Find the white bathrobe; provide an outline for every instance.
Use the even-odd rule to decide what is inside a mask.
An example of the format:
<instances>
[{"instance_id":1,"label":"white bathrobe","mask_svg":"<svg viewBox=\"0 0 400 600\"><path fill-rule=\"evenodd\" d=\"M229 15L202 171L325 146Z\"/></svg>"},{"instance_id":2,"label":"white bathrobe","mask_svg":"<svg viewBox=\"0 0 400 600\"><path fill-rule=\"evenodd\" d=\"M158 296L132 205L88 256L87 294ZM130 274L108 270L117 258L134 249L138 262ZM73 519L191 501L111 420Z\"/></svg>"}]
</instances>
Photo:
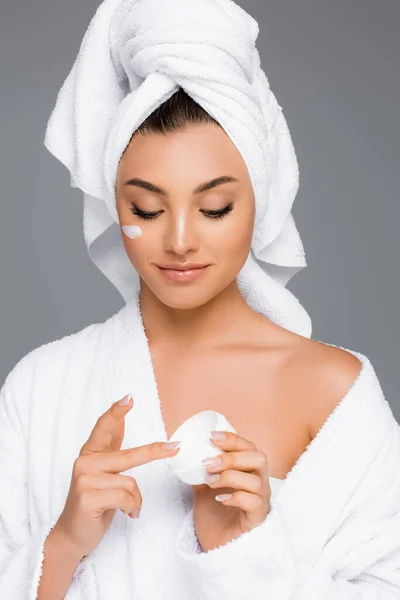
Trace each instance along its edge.
<instances>
[{"instance_id":1,"label":"white bathrobe","mask_svg":"<svg viewBox=\"0 0 400 600\"><path fill-rule=\"evenodd\" d=\"M186 511L182 485L161 459L123 472L136 478L143 497L141 518L132 520L118 509L109 530L95 550L78 565L64 600L301 600L398 600L400 596L400 427L394 417L368 357L348 349L361 361L359 376L271 498L271 511L260 525L225 545L203 553L196 539L191 506ZM42 567L45 539L63 509L70 483L73 464L99 416L116 400L131 391L136 402L127 415L123 449L167 439L149 348L137 299L106 320L31 351L17 363L7 377L0 393L0 600L35 600Z\"/></svg>"}]
</instances>

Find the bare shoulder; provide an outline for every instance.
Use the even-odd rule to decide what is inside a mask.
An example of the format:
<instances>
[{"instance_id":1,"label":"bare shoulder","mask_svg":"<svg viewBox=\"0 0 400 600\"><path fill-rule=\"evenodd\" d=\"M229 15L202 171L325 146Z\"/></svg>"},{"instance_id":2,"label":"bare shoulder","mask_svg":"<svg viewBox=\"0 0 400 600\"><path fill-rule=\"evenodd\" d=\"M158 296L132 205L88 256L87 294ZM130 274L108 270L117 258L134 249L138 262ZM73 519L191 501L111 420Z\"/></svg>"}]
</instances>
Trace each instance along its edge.
<instances>
[{"instance_id":1,"label":"bare shoulder","mask_svg":"<svg viewBox=\"0 0 400 600\"><path fill-rule=\"evenodd\" d=\"M362 367L361 361L354 355L346 350L317 341L308 339L299 346L294 360L296 373L302 383L302 388L307 390L302 407L304 408L306 420L308 424L310 439L314 438L331 413L345 396L360 374Z\"/></svg>"}]
</instances>

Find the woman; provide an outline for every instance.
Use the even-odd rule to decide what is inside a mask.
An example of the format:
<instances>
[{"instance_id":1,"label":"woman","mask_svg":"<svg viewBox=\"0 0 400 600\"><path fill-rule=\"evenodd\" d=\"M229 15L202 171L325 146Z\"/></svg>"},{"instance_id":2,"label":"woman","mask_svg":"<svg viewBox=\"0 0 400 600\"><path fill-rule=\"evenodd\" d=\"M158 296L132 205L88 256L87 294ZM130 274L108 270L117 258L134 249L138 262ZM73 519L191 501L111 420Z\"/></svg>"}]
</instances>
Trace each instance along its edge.
<instances>
[{"instance_id":1,"label":"woman","mask_svg":"<svg viewBox=\"0 0 400 600\"><path fill-rule=\"evenodd\" d=\"M286 130L283 115L276 109L276 123L266 128L276 146L270 173L272 180L268 209L259 205L264 173L257 180L256 157L238 149L249 148L201 106L179 84L175 63L162 54L171 81L152 102L150 93L165 83L147 56L157 49L134 30L153 18L151 33L166 41L175 19L164 2L103 2L82 45L80 57L65 83L46 133L46 146L71 170L71 182L85 193L85 238L92 260L121 292L126 306L108 319L36 349L21 359L2 385L0 408L0 486L7 491L0 499L0 597L22 599L202 598L346 599L391 600L400 597L400 432L369 359L359 352L312 340L308 315L284 285L305 263L301 243L289 211L296 187L296 161L289 144L278 144ZM185 485L169 470L164 459L178 454L179 450L162 446L184 420L205 408L222 412L237 431L213 442L221 451L221 464L206 469L213 478L194 486ZM124 52L140 39L143 45L129 63L114 39L112 65L106 61L95 73L103 78L88 82L88 65L94 66L92 52L107 49L108 34L125 40ZM204 10L228 11L239 31L247 25L255 40L255 22L231 2L204 3ZM106 103L101 88L109 83L105 63L119 82L118 114L108 107L103 122L96 119ZM104 179L115 200L97 180L100 171L96 153L104 157ZM75 103L74 129L66 118L68 102ZM147 84L148 105L140 105L139 93ZM94 105L85 94L92 84L96 90ZM127 127L129 110L141 124ZM230 48L217 29L219 48ZM188 90L195 96L195 87L183 72ZM207 89L219 90L217 82L208 80ZM177 42L183 26L171 30Z\"/></svg>"}]
</instances>

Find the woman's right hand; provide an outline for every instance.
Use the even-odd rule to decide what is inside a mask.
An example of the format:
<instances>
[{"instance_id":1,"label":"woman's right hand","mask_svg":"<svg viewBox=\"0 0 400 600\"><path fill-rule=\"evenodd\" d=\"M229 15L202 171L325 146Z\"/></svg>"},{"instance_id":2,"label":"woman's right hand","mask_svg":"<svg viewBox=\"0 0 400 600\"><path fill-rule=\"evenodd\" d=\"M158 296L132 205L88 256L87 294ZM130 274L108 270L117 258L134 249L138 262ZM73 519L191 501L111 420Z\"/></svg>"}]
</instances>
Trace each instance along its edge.
<instances>
[{"instance_id":1,"label":"woman's right hand","mask_svg":"<svg viewBox=\"0 0 400 600\"><path fill-rule=\"evenodd\" d=\"M63 511L54 527L71 543L73 548L83 557L95 549L107 531L112 521L116 508L120 509L132 518L136 516L142 504L142 497L135 478L118 473L151 461L176 455L180 448L165 450L161 441L129 449L120 450L124 436L126 415L133 405L133 399L131 398L126 406L122 406L115 402L97 421L88 439L82 447L79 456L74 463L70 487Z\"/></svg>"}]
</instances>

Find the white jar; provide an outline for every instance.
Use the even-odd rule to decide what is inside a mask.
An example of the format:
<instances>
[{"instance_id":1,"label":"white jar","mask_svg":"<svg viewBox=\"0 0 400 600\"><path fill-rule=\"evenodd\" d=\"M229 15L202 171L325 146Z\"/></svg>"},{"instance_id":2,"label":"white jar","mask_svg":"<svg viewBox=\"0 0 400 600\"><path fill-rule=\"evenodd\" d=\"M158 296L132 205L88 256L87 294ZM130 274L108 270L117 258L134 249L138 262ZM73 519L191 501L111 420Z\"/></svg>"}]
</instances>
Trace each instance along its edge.
<instances>
[{"instance_id":1,"label":"white jar","mask_svg":"<svg viewBox=\"0 0 400 600\"><path fill-rule=\"evenodd\" d=\"M181 441L180 450L175 456L165 459L168 466L182 482L192 485L199 485L205 483L204 478L207 476L208 472L202 463L203 459L225 453L222 449L214 445L210 439L210 435L211 431L228 431L236 433L236 431L223 415L213 410L206 410L195 414L185 421L172 435L168 441Z\"/></svg>"}]
</instances>

